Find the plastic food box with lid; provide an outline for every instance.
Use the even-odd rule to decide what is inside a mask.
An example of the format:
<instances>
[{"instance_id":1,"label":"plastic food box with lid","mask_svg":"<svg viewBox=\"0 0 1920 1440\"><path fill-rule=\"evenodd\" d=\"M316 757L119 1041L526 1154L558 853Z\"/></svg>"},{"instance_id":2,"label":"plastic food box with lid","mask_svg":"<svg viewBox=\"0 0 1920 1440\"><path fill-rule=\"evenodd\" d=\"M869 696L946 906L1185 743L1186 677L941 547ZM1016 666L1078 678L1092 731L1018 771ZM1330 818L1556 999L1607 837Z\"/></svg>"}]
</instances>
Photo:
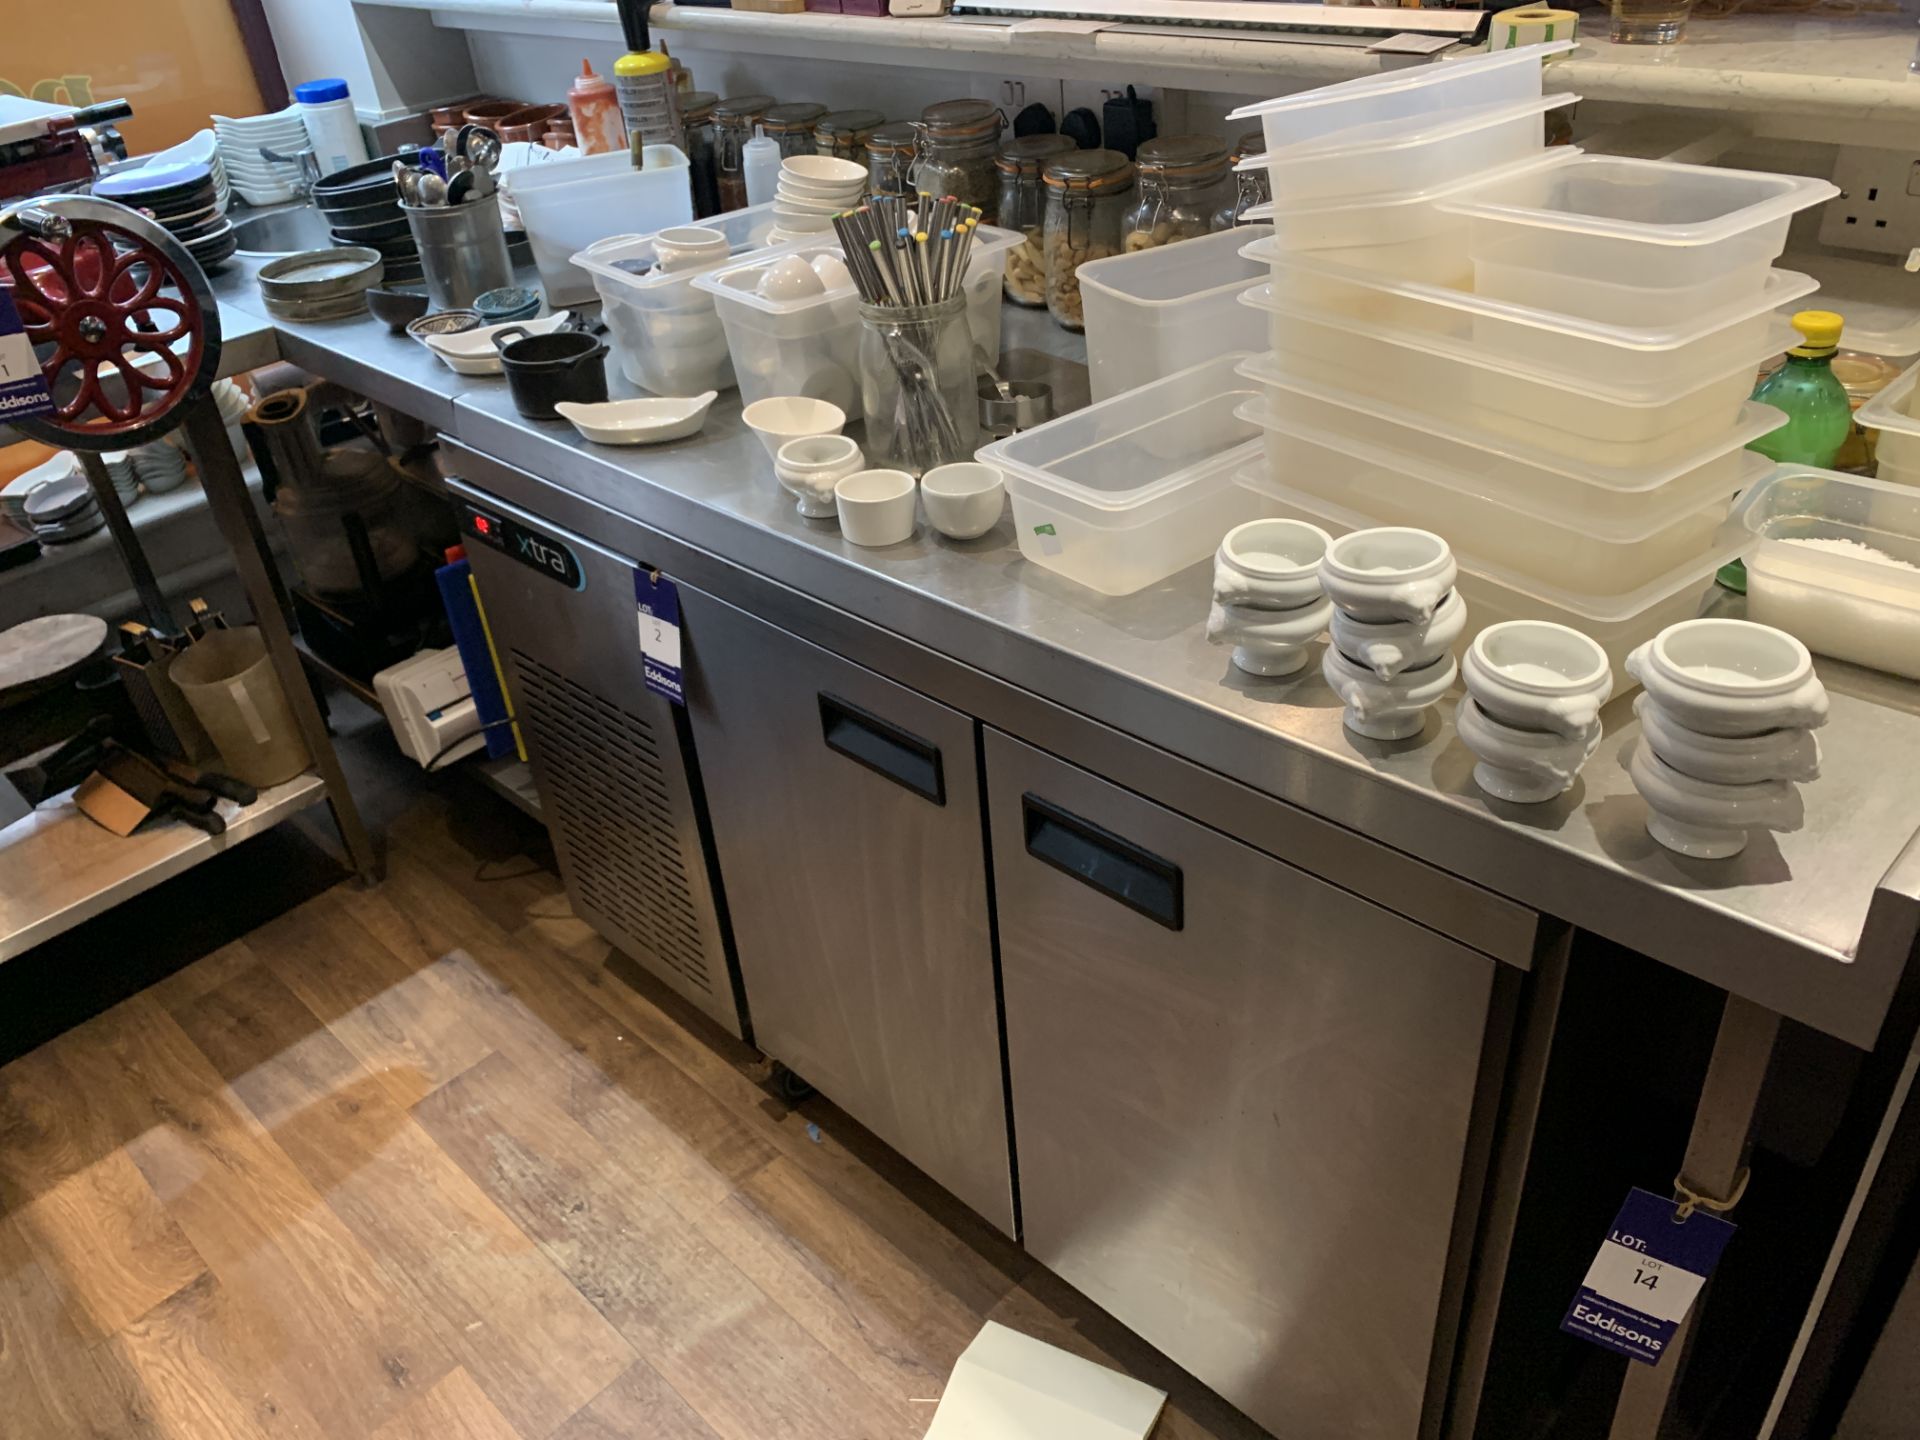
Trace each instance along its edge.
<instances>
[{"instance_id":1,"label":"plastic food box with lid","mask_svg":"<svg viewBox=\"0 0 1920 1440\"><path fill-rule=\"evenodd\" d=\"M1234 412L1256 392L1235 373L1243 354L1231 353L981 448L977 458L999 468L1005 477L1023 558L1105 595L1129 595L1211 555L1224 534L1238 524L1272 512L1269 501L1236 481L1240 472L1260 460L1259 429Z\"/></svg>"},{"instance_id":2,"label":"plastic food box with lid","mask_svg":"<svg viewBox=\"0 0 1920 1440\"><path fill-rule=\"evenodd\" d=\"M1407 69L1391 70L1260 102L1231 112L1229 120L1258 119L1268 152L1352 127L1534 97L1543 93L1541 61L1574 48L1570 40L1450 61L1440 61Z\"/></svg>"},{"instance_id":3,"label":"plastic food box with lid","mask_svg":"<svg viewBox=\"0 0 1920 1440\"><path fill-rule=\"evenodd\" d=\"M1877 451L1878 475L1882 480L1908 485L1920 485L1920 363L1898 376L1856 412L1857 423L1864 428L1878 431Z\"/></svg>"},{"instance_id":4,"label":"plastic food box with lid","mask_svg":"<svg viewBox=\"0 0 1920 1440\"><path fill-rule=\"evenodd\" d=\"M1610 467L1653 466L1687 453L1726 430L1739 417L1760 367L1796 341L1789 323L1782 317L1722 373L1710 373L1692 382L1627 380L1605 385L1589 375L1512 362L1462 339L1342 315L1313 305L1276 297L1268 284L1246 290L1241 302L1270 316L1270 342L1281 357L1276 368L1382 398L1431 418L1447 420L1550 454Z\"/></svg>"},{"instance_id":5,"label":"plastic food box with lid","mask_svg":"<svg viewBox=\"0 0 1920 1440\"><path fill-rule=\"evenodd\" d=\"M1920 488L1806 467L1784 466L1745 492L1735 508L1734 521L1746 546L1748 617L1791 633L1815 652L1920 680Z\"/></svg>"},{"instance_id":6,"label":"plastic food box with lid","mask_svg":"<svg viewBox=\"0 0 1920 1440\"><path fill-rule=\"evenodd\" d=\"M1827 180L1626 157L1577 155L1531 173L1489 178L1466 195L1441 200L1436 208L1467 223L1477 294L1618 323L1681 321L1754 293L1785 246L1792 215L1840 193Z\"/></svg>"},{"instance_id":7,"label":"plastic food box with lid","mask_svg":"<svg viewBox=\"0 0 1920 1440\"><path fill-rule=\"evenodd\" d=\"M646 145L644 169L634 169L629 158L624 166L606 167L601 156L513 171L501 179L519 212L550 307L558 308L593 298L593 278L570 263L572 255L611 233L652 233L693 220L686 156L673 145ZM590 173L574 174L578 166Z\"/></svg>"},{"instance_id":8,"label":"plastic food box with lid","mask_svg":"<svg viewBox=\"0 0 1920 1440\"><path fill-rule=\"evenodd\" d=\"M796 300L778 300L759 295L756 289L765 267L790 254L809 260L821 254L842 255L838 241L830 236L821 240L775 246L694 277L694 289L712 296L723 327L743 405L774 396L807 396L831 401L852 415L860 412L859 340L861 323L858 292L850 280L823 293ZM1023 239L1018 233L981 225L972 248L964 285L970 329L975 345L994 357L999 354L1002 276L1007 252Z\"/></svg>"},{"instance_id":9,"label":"plastic food box with lid","mask_svg":"<svg viewBox=\"0 0 1920 1440\"><path fill-rule=\"evenodd\" d=\"M734 386L734 373L726 338L711 295L693 287L696 270L655 272L655 236L647 235L612 236L572 255L572 263L590 276L599 295L615 355L627 380L653 393L668 396L689 396ZM717 216L700 223L724 233L735 255L762 247L774 224L770 203Z\"/></svg>"},{"instance_id":10,"label":"plastic food box with lid","mask_svg":"<svg viewBox=\"0 0 1920 1440\"><path fill-rule=\"evenodd\" d=\"M1263 343L1264 323L1237 303L1240 291L1264 269L1240 253L1249 236L1242 228L1162 247L1086 262L1079 269L1092 396L1098 402L1203 362L1224 350L1253 350Z\"/></svg>"}]
</instances>

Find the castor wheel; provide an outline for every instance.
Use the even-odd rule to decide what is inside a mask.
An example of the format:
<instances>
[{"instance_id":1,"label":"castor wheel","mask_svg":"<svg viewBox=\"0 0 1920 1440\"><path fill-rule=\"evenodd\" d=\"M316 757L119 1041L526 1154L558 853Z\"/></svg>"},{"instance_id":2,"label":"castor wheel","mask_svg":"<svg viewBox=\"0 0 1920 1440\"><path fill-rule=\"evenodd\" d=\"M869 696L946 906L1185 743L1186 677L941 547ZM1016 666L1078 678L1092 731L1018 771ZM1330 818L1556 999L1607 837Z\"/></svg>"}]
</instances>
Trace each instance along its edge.
<instances>
[{"instance_id":1,"label":"castor wheel","mask_svg":"<svg viewBox=\"0 0 1920 1440\"><path fill-rule=\"evenodd\" d=\"M801 1077L780 1062L776 1061L772 1063L771 1080L776 1095L787 1104L796 1105L812 1097L815 1093L814 1088Z\"/></svg>"}]
</instances>

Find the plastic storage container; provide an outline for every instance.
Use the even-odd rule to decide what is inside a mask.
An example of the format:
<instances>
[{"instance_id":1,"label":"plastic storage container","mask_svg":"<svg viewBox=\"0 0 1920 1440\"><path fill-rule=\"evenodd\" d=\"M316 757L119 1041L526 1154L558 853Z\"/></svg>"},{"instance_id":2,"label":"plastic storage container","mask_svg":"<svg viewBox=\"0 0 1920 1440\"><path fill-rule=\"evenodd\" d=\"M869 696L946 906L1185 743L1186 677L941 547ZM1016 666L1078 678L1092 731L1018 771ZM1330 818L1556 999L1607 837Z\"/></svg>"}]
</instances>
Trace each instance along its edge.
<instances>
[{"instance_id":1,"label":"plastic storage container","mask_svg":"<svg viewBox=\"0 0 1920 1440\"><path fill-rule=\"evenodd\" d=\"M1920 485L1920 378L1920 364L1908 369L1855 412L1856 423L1862 428L1878 432L1876 448L1877 474L1880 479L1905 485Z\"/></svg>"},{"instance_id":2,"label":"plastic storage container","mask_svg":"<svg viewBox=\"0 0 1920 1440\"><path fill-rule=\"evenodd\" d=\"M550 307L559 308L593 299L594 278L571 264L571 256L610 234L649 234L694 220L688 157L671 145L647 145L644 150L645 168L635 170L626 154L539 166L509 176L504 182L521 217ZM595 169L574 177L567 172L589 165Z\"/></svg>"},{"instance_id":3,"label":"plastic storage container","mask_svg":"<svg viewBox=\"0 0 1920 1440\"><path fill-rule=\"evenodd\" d=\"M1228 119L1255 119L1262 125L1268 153L1348 128L1536 97L1542 93L1542 61L1575 48L1573 39L1379 73L1264 101L1232 112Z\"/></svg>"},{"instance_id":4,"label":"plastic storage container","mask_svg":"<svg viewBox=\"0 0 1920 1440\"><path fill-rule=\"evenodd\" d=\"M1228 529L1273 510L1268 499L1236 481L1237 474L1260 461L1259 429L1234 413L1255 392L1235 373L1242 354L1229 354L986 446L977 455L1004 473L1021 553L1027 560L1103 594L1129 595L1211 555Z\"/></svg>"},{"instance_id":5,"label":"plastic storage container","mask_svg":"<svg viewBox=\"0 0 1920 1440\"><path fill-rule=\"evenodd\" d=\"M1788 631L1815 652L1920 680L1920 489L1807 467L1784 466L1744 493L1733 515L1747 546L1747 611L1750 619Z\"/></svg>"},{"instance_id":6,"label":"plastic storage container","mask_svg":"<svg viewBox=\"0 0 1920 1440\"><path fill-rule=\"evenodd\" d=\"M242 627L211 631L180 653L169 666L168 676L179 689L220 753L222 771L250 785L267 787L287 782L307 769L312 760L257 629Z\"/></svg>"},{"instance_id":7,"label":"plastic storage container","mask_svg":"<svg viewBox=\"0 0 1920 1440\"><path fill-rule=\"evenodd\" d=\"M1785 247L1791 215L1840 193L1830 182L1810 178L1613 156L1579 154L1543 171L1488 180L1467 195L1440 202L1438 209L1469 223L1476 292L1490 297L1625 324L1679 322L1752 294Z\"/></svg>"},{"instance_id":8,"label":"plastic storage container","mask_svg":"<svg viewBox=\"0 0 1920 1440\"><path fill-rule=\"evenodd\" d=\"M1239 295L1264 267L1240 255L1251 231L1226 231L1184 244L1088 262L1078 269L1093 400L1103 400L1197 364L1225 350L1256 350L1265 343L1266 322L1239 302Z\"/></svg>"},{"instance_id":9,"label":"plastic storage container","mask_svg":"<svg viewBox=\"0 0 1920 1440\"><path fill-rule=\"evenodd\" d=\"M654 236L613 236L574 255L571 263L591 276L601 301L614 352L624 375L632 383L658 395L687 396L734 386L734 371L724 332L711 295L693 287L698 270L654 272ZM762 247L774 223L771 204L712 218L709 225L725 234L735 255Z\"/></svg>"},{"instance_id":10,"label":"plastic storage container","mask_svg":"<svg viewBox=\"0 0 1920 1440\"><path fill-rule=\"evenodd\" d=\"M1462 645L1493 624L1516 619L1546 620L1583 631L1608 653L1618 695L1638 684L1625 671L1626 654L1670 625L1699 614L1717 570L1740 553L1743 540L1726 528L1706 551L1626 595L1602 596L1530 579L1488 561L1457 542L1451 542L1460 569L1456 585L1468 607L1468 624ZM1240 472L1242 483L1273 505L1270 513L1307 520L1337 535L1383 522L1359 509L1273 482L1262 459Z\"/></svg>"},{"instance_id":11,"label":"plastic storage container","mask_svg":"<svg viewBox=\"0 0 1920 1440\"><path fill-rule=\"evenodd\" d=\"M1633 382L1603 386L1587 376L1507 363L1458 339L1355 319L1309 305L1277 299L1267 285L1247 289L1241 303L1269 314L1275 370L1373 395L1434 419L1445 420L1549 454L1612 467L1655 466L1679 456L1726 431L1740 417L1758 369L1794 340L1790 326L1782 318L1727 369L1690 385Z\"/></svg>"},{"instance_id":12,"label":"plastic storage container","mask_svg":"<svg viewBox=\"0 0 1920 1440\"><path fill-rule=\"evenodd\" d=\"M1248 257L1273 263L1273 294L1287 302L1309 302L1342 315L1460 342L1490 360L1516 368L1537 368L1557 374L1585 376L1600 387L1668 385L1687 388L1744 362L1778 325L1773 311L1817 290L1817 282L1798 272L1771 270L1763 287L1749 299L1685 322L1642 327L1619 326L1491 299L1453 288L1397 279L1386 274L1305 255L1278 255L1271 241L1256 241L1247 248Z\"/></svg>"},{"instance_id":13,"label":"plastic storage container","mask_svg":"<svg viewBox=\"0 0 1920 1440\"><path fill-rule=\"evenodd\" d=\"M1358 127L1280 150L1246 157L1235 168L1267 175L1271 198L1291 203L1314 203L1453 183L1536 156L1545 148L1543 117L1547 111L1575 103L1580 96L1559 94Z\"/></svg>"},{"instance_id":14,"label":"plastic storage container","mask_svg":"<svg viewBox=\"0 0 1920 1440\"><path fill-rule=\"evenodd\" d=\"M713 297L726 338L743 404L782 394L830 400L851 415L860 413L858 357L860 335L859 296L852 282L802 300L773 300L755 293L763 269L775 258L793 253L807 259L823 253L842 254L838 241L826 240L774 247L693 278L694 288ZM1019 235L983 225L976 233L965 284L969 324L975 345L997 357L1000 337L1002 273L1006 254L1020 239Z\"/></svg>"}]
</instances>

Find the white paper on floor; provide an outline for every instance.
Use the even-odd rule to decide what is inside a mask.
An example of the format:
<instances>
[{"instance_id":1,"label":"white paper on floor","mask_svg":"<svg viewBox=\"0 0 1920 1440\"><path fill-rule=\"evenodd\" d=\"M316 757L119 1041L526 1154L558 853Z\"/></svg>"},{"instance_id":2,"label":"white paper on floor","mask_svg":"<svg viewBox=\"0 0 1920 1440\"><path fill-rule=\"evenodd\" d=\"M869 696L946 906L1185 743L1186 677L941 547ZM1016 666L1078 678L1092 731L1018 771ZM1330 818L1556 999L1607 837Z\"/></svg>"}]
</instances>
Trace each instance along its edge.
<instances>
[{"instance_id":1,"label":"white paper on floor","mask_svg":"<svg viewBox=\"0 0 1920 1440\"><path fill-rule=\"evenodd\" d=\"M1144 1440L1155 1424L1166 1399L1166 1392L989 1321L957 1362L924 1440Z\"/></svg>"}]
</instances>

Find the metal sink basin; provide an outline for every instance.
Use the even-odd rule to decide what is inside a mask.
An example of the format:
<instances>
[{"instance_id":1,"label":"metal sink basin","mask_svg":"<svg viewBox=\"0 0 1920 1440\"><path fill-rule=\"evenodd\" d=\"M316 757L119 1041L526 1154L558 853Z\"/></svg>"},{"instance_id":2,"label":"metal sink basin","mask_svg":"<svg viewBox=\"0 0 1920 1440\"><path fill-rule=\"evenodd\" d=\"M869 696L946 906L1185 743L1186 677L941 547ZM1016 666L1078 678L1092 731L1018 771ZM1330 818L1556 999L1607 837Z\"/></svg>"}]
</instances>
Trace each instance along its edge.
<instances>
[{"instance_id":1,"label":"metal sink basin","mask_svg":"<svg viewBox=\"0 0 1920 1440\"><path fill-rule=\"evenodd\" d=\"M234 228L240 254L268 257L279 256L333 247L338 243L331 236L326 217L314 207L302 205L262 212L237 223Z\"/></svg>"}]
</instances>

